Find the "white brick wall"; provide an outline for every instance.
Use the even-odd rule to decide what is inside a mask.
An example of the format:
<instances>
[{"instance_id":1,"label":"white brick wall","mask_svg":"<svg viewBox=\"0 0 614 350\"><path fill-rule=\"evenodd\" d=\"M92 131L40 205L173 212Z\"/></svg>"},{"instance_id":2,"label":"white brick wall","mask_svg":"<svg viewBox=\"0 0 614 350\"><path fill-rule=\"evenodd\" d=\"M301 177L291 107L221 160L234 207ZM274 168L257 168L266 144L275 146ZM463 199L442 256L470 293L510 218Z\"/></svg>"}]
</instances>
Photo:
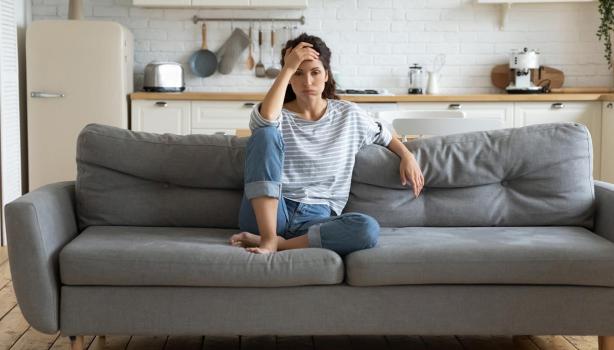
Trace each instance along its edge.
<instances>
[{"instance_id":1,"label":"white brick wall","mask_svg":"<svg viewBox=\"0 0 614 350\"><path fill-rule=\"evenodd\" d=\"M598 86L614 87L614 74L608 70L603 55L603 47L594 34L599 22L596 2L589 3L520 4L512 6L506 30L499 30L499 8L494 5L476 4L474 0L309 0L310 6L305 11L291 10L266 11L262 10L148 9L132 7L131 0L85 0L85 19L112 20L125 24L135 35L135 88L141 88L144 67L150 61L160 59L178 61L184 64L187 88L191 91L266 91L273 80L257 77L243 66L247 56L247 49L232 73L228 75L216 74L207 78L199 78L191 75L186 63L192 52L200 47L200 26L192 23L190 19L194 14L210 17L298 17L305 15L307 24L297 30L322 37L333 52L333 69L340 72L340 81L348 88L386 88L395 93L407 92L407 67L415 62L429 63L437 53L445 53L447 57L440 84L443 93L476 93L497 91L490 83L490 71L494 65L506 63L510 49L527 47L541 50L542 64L563 70L566 75L565 87ZM54 18L67 18L67 0L31 0L33 5L33 19ZM214 52L231 34L231 23L209 22L208 45ZM270 23L263 23L265 43L263 57L265 66L270 65ZM233 24L247 30L247 24L238 22Z\"/></svg>"}]
</instances>

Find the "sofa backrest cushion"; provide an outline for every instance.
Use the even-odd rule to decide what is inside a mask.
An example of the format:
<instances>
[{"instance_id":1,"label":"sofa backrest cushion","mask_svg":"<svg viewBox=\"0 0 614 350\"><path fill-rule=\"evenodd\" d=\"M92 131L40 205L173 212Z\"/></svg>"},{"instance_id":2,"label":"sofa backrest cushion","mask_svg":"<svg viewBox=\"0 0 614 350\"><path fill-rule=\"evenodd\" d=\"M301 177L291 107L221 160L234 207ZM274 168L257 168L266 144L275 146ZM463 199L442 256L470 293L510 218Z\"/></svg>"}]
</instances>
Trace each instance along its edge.
<instances>
[{"instance_id":1,"label":"sofa backrest cushion","mask_svg":"<svg viewBox=\"0 0 614 350\"><path fill-rule=\"evenodd\" d=\"M365 146L356 156L349 201L343 212L355 211L374 216L382 226L511 226L572 225L592 228L594 196L592 173L592 143L587 127L577 123L552 123L518 128L432 137L405 143L415 156L425 176L425 187L419 198L415 199L409 186L401 186L399 172L399 157L386 148L378 145ZM90 124L83 129L78 138L77 153L78 171L76 185L77 211L80 229L93 225L169 226L237 228L239 209L243 192L244 155L247 138L219 135L181 135L138 132L97 124Z\"/></svg>"},{"instance_id":2,"label":"sofa backrest cushion","mask_svg":"<svg viewBox=\"0 0 614 350\"><path fill-rule=\"evenodd\" d=\"M370 145L357 154L349 200L343 212L354 211L368 213L377 219L381 226L401 227L408 226L513 226L568 225L593 228L594 192L591 136L587 128L580 123L551 123L516 128L423 138L406 144L416 157L425 177L425 189L416 200L411 189L401 185L399 171L399 158L386 148Z\"/></svg>"},{"instance_id":3,"label":"sofa backrest cushion","mask_svg":"<svg viewBox=\"0 0 614 350\"><path fill-rule=\"evenodd\" d=\"M77 211L80 229L93 225L162 226L208 227L235 228L238 224L238 213L243 193L244 150L247 139L220 135L180 135L139 132L98 124L89 124L80 133L77 143L77 176L76 185Z\"/></svg>"}]
</instances>

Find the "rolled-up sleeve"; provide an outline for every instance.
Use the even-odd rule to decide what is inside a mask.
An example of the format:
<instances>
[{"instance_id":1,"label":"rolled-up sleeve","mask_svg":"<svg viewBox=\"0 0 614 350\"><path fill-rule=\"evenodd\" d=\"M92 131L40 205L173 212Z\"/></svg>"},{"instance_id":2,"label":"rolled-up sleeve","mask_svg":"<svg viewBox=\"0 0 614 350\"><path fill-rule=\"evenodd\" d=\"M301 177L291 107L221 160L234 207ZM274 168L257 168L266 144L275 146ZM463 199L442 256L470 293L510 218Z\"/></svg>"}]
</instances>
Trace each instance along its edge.
<instances>
[{"instance_id":1,"label":"rolled-up sleeve","mask_svg":"<svg viewBox=\"0 0 614 350\"><path fill-rule=\"evenodd\" d=\"M392 135L388 129L381 122L376 120L368 114L369 113L362 109L359 109L360 113L358 118L361 124L361 128L363 128L366 130L365 143L366 145L371 144L377 144L386 147L389 145L392 140Z\"/></svg>"},{"instance_id":2,"label":"rolled-up sleeve","mask_svg":"<svg viewBox=\"0 0 614 350\"><path fill-rule=\"evenodd\" d=\"M264 118L260 113L260 107L262 103L260 102L254 106L251 113L250 118L249 126L251 131L261 127L272 126L279 128L281 127L281 119L283 114L280 110L280 112L276 119L271 121Z\"/></svg>"},{"instance_id":3,"label":"rolled-up sleeve","mask_svg":"<svg viewBox=\"0 0 614 350\"><path fill-rule=\"evenodd\" d=\"M392 140L392 136L390 132L387 128L383 126L380 121L371 120L370 125L368 133L368 138L367 143L373 143L381 145L385 147L389 145Z\"/></svg>"}]
</instances>

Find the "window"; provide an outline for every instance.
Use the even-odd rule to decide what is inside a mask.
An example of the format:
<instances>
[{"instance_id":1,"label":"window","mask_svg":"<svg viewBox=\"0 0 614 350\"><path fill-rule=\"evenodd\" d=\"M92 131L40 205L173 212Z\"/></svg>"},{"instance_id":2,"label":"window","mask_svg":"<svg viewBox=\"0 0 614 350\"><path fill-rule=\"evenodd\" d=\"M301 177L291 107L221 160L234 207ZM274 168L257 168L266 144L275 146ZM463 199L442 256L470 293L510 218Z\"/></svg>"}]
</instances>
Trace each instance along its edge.
<instances>
[{"instance_id":1,"label":"window","mask_svg":"<svg viewBox=\"0 0 614 350\"><path fill-rule=\"evenodd\" d=\"M6 245L6 239L4 223L4 205L22 195L21 176L21 145L19 75L19 65L17 25L17 11L21 14L19 23L23 22L24 5L22 1L6 0L0 0L0 187L0 192L2 205L0 218L2 231L1 240L2 245Z\"/></svg>"}]
</instances>

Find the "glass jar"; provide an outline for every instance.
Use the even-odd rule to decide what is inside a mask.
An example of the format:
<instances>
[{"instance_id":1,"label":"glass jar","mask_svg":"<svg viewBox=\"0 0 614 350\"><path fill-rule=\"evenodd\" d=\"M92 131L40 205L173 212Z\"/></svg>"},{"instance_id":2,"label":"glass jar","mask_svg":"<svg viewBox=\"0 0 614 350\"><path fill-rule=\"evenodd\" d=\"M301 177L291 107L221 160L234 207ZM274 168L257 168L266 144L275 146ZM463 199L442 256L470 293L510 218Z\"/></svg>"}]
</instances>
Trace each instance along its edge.
<instances>
[{"instance_id":1,"label":"glass jar","mask_svg":"<svg viewBox=\"0 0 614 350\"><path fill-rule=\"evenodd\" d=\"M424 92L425 72L422 66L416 63L409 67L409 71L408 75L409 79L409 83L408 94L423 94Z\"/></svg>"}]
</instances>

